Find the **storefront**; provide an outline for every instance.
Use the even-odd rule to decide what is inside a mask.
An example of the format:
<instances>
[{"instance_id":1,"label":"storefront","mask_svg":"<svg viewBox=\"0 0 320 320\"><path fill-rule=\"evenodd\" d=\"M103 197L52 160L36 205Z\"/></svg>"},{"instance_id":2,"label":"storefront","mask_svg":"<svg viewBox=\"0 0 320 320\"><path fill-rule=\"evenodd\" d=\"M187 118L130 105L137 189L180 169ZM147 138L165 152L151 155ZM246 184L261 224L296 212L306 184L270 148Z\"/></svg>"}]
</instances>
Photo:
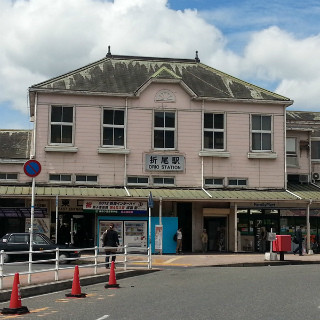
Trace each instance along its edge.
<instances>
[{"instance_id":1,"label":"storefront","mask_svg":"<svg viewBox=\"0 0 320 320\"><path fill-rule=\"evenodd\" d=\"M267 241L265 232L270 232L271 230L277 234L294 236L297 227L301 226L303 236L306 238L307 234L307 218L306 209L298 208L257 209L252 209L238 209L238 251L257 252L261 252L270 251L269 242ZM319 247L320 233L320 209L310 209L310 234L311 248L314 253L320 253Z\"/></svg>"}]
</instances>

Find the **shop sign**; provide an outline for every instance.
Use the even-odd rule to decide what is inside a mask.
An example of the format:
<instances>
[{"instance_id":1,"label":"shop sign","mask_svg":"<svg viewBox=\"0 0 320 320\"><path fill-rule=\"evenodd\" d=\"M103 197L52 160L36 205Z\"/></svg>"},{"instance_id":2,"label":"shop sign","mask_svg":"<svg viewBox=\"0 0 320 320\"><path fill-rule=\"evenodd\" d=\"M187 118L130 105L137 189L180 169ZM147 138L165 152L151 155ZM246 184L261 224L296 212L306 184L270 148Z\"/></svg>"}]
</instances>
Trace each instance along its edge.
<instances>
[{"instance_id":1,"label":"shop sign","mask_svg":"<svg viewBox=\"0 0 320 320\"><path fill-rule=\"evenodd\" d=\"M83 210L86 211L93 211L97 213L107 213L127 215L130 214L146 214L147 212L147 202L123 201L84 201L83 206Z\"/></svg>"},{"instance_id":2,"label":"shop sign","mask_svg":"<svg viewBox=\"0 0 320 320\"><path fill-rule=\"evenodd\" d=\"M263 208L275 208L276 206L276 204L274 203L269 203L265 202L263 203L254 203L254 207Z\"/></svg>"},{"instance_id":3,"label":"shop sign","mask_svg":"<svg viewBox=\"0 0 320 320\"><path fill-rule=\"evenodd\" d=\"M162 155L146 154L145 165L145 169L148 171L169 171L167 172L176 171L184 171L185 167L185 157L181 155Z\"/></svg>"},{"instance_id":4,"label":"shop sign","mask_svg":"<svg viewBox=\"0 0 320 320\"><path fill-rule=\"evenodd\" d=\"M83 207L82 203L79 203L79 201L75 199L58 199L58 211L61 212L82 212L83 208Z\"/></svg>"}]
</instances>

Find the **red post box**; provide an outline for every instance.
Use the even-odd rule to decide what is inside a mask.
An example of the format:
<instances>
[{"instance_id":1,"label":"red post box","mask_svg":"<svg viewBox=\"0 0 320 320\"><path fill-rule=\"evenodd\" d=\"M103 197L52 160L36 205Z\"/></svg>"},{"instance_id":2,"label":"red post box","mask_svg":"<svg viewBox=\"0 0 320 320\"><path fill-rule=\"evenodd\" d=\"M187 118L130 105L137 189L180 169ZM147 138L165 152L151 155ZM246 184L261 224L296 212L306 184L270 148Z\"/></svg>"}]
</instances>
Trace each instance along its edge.
<instances>
[{"instance_id":1,"label":"red post box","mask_svg":"<svg viewBox=\"0 0 320 320\"><path fill-rule=\"evenodd\" d=\"M276 239L277 240L273 241L273 251L275 252L279 252L280 254L280 260L284 260L284 252L292 251L291 250L291 236L289 235L276 235Z\"/></svg>"},{"instance_id":2,"label":"red post box","mask_svg":"<svg viewBox=\"0 0 320 320\"><path fill-rule=\"evenodd\" d=\"M273 241L273 251L276 252L286 252L291 251L291 236L289 235L276 235L276 239L277 240Z\"/></svg>"}]
</instances>

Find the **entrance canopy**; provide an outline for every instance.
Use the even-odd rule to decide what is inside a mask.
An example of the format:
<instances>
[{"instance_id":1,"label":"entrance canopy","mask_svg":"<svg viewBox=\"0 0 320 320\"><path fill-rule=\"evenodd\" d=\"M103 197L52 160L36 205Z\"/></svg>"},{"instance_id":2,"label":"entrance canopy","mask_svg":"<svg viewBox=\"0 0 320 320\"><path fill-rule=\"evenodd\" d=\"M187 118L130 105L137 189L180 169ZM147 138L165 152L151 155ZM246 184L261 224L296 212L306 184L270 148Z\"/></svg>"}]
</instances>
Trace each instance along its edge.
<instances>
[{"instance_id":1,"label":"entrance canopy","mask_svg":"<svg viewBox=\"0 0 320 320\"><path fill-rule=\"evenodd\" d=\"M148 199L150 191L155 199L171 200L186 201L186 200L199 201L213 200L218 201L231 201L235 202L244 201L300 201L304 202L310 200L320 203L320 187L312 184L290 184L287 190L239 190L211 189L212 190L196 189L168 188L125 188L121 187L117 188L74 187L45 187L39 186L35 188L35 195L44 198L49 198L57 196L68 198L110 198L115 199L119 198L126 199ZM30 197L32 188L28 186L0 186L0 195L3 197Z\"/></svg>"}]
</instances>

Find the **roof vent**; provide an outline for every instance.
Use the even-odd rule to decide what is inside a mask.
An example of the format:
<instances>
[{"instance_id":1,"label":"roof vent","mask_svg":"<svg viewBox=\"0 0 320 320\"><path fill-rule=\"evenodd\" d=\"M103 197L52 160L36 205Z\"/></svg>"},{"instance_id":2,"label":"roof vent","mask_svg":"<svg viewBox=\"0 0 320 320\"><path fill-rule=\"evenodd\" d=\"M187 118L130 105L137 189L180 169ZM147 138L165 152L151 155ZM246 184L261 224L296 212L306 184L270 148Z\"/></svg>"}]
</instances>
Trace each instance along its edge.
<instances>
[{"instance_id":1,"label":"roof vent","mask_svg":"<svg viewBox=\"0 0 320 320\"><path fill-rule=\"evenodd\" d=\"M195 61L198 63L200 62L200 60L198 56L198 51L196 51Z\"/></svg>"},{"instance_id":2,"label":"roof vent","mask_svg":"<svg viewBox=\"0 0 320 320\"><path fill-rule=\"evenodd\" d=\"M110 48L110 44L108 47L108 52L106 56L107 57L112 57L111 51Z\"/></svg>"}]
</instances>

